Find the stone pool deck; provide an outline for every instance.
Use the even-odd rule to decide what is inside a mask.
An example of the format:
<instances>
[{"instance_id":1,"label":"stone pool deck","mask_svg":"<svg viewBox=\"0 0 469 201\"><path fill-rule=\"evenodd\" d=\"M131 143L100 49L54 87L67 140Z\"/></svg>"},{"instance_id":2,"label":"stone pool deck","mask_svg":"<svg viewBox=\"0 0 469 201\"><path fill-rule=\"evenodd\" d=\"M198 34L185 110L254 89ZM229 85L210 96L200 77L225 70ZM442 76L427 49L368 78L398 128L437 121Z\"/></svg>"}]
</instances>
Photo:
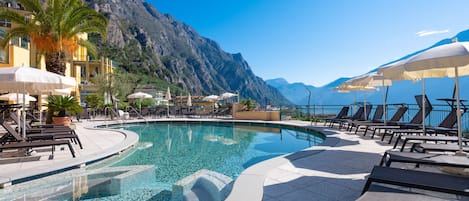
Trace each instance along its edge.
<instances>
[{"instance_id":1,"label":"stone pool deck","mask_svg":"<svg viewBox=\"0 0 469 201\"><path fill-rule=\"evenodd\" d=\"M83 121L75 123L75 130L83 145L83 150L77 145L72 143L77 158L73 158L67 146L58 146L55 151L53 160L48 160L51 153L50 149L38 152L32 156L24 158L12 158L20 161L12 163L8 163L6 159L0 159L0 187L10 185L12 181L58 170L69 168L81 167L90 162L94 161L113 155L129 148L138 142L138 135L132 132L121 130L98 129L92 128L96 125L101 125L105 123L102 121Z\"/></svg>"},{"instance_id":2,"label":"stone pool deck","mask_svg":"<svg viewBox=\"0 0 469 201\"><path fill-rule=\"evenodd\" d=\"M231 201L248 200L252 201L259 200L269 201L294 200L354 200L358 198L363 187L366 177L374 166L378 163L384 151L392 147L373 139L368 136L357 135L335 129L324 127L320 124L313 126L308 122L296 121L282 121L280 122L266 122L273 123L311 127L327 135L325 142L320 145L292 154L264 161L253 166L244 171L236 180L232 191L227 200ZM41 152L37 154L43 157L38 161L22 162L7 164L0 164L0 184L13 180L69 167L81 166L87 162L97 160L129 148L138 142L138 136L134 133L122 130L90 129L95 125L101 125L111 122L97 121L83 121L76 124L76 129L85 149L79 149L78 145L73 145L78 157L72 158L67 148L56 150L54 160L46 159L50 152ZM195 120L206 121L226 121L214 119L173 119L159 119L155 120L191 121Z\"/></svg>"},{"instance_id":3,"label":"stone pool deck","mask_svg":"<svg viewBox=\"0 0 469 201\"><path fill-rule=\"evenodd\" d=\"M358 198L364 185L366 176L370 173L373 166L378 164L385 151L391 148L391 146L372 139L368 136L356 135L349 132L323 127L321 122L313 127L309 122L295 121L280 122L282 123L311 127L328 136L323 144L293 154L264 161L248 168L239 176L235 182L234 187L227 201L246 200L281 201L300 200L340 201L345 200L354 200Z\"/></svg>"}]
</instances>

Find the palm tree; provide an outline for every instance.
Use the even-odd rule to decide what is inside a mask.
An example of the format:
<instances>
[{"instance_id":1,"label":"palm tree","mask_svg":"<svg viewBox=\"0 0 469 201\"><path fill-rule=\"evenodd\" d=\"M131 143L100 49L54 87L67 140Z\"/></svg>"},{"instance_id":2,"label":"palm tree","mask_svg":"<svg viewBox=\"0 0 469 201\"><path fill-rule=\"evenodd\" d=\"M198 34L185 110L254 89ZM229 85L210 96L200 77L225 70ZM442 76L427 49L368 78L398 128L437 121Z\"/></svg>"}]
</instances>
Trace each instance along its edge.
<instances>
[{"instance_id":1,"label":"palm tree","mask_svg":"<svg viewBox=\"0 0 469 201\"><path fill-rule=\"evenodd\" d=\"M97 33L105 40L106 35L107 19L101 14L83 4L80 0L17 0L27 11L31 12L31 16L27 17L13 10L4 7L0 9L0 19L4 19L10 21L15 24L0 43L0 46L6 47L11 39L17 37L29 37L39 53L44 54L46 58L46 69L51 72L64 75L66 59L70 57L77 49L80 46L86 47L89 53L96 55L96 48L93 44L86 40L79 38L79 34L88 33Z\"/></svg>"}]
</instances>

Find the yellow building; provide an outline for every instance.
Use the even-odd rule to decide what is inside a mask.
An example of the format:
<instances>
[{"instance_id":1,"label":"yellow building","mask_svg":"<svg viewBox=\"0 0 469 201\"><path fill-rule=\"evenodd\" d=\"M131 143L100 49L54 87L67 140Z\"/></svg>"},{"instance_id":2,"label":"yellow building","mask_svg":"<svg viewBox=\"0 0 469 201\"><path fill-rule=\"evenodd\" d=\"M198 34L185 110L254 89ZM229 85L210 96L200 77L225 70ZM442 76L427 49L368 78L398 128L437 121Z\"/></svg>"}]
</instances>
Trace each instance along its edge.
<instances>
[{"instance_id":1,"label":"yellow building","mask_svg":"<svg viewBox=\"0 0 469 201\"><path fill-rule=\"evenodd\" d=\"M85 47L80 46L74 54L72 55L71 62L67 62L66 67L65 76L75 78L77 83L76 87L72 90L71 95L75 96L80 101L87 94L94 91L95 89L90 81L93 77L99 74L109 75L113 70L112 61L106 58L92 59L88 54ZM0 67L27 66L37 68L42 70L46 70L45 59L44 55L39 54L35 47L28 38L17 38L11 41L4 50L0 49ZM0 39L2 39L9 30L16 25L0 19ZM9 3L1 6L6 6L20 13L25 15L25 17L29 17L30 13L22 9L20 5L12 3ZM87 40L88 38L87 34L81 34L77 37L81 39ZM41 105L43 101L39 101L39 105Z\"/></svg>"}]
</instances>

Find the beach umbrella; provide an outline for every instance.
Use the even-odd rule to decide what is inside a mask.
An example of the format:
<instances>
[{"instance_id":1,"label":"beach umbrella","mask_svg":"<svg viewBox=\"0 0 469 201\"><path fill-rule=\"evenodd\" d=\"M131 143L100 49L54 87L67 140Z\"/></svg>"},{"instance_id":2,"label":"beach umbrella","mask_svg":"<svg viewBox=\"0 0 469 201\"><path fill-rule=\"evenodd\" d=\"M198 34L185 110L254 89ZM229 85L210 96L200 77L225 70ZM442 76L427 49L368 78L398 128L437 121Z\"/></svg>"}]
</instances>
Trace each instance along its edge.
<instances>
[{"instance_id":1,"label":"beach umbrella","mask_svg":"<svg viewBox=\"0 0 469 201\"><path fill-rule=\"evenodd\" d=\"M381 67L378 69L378 73L382 74L386 79L397 80L409 80L416 81L421 80L422 82L422 121L422 129L425 133L426 130L425 119L426 102L425 95L425 79L423 78L428 78L428 76L424 76L424 72L420 72L410 71L406 70L405 65L409 62L412 57L404 59L403 59Z\"/></svg>"},{"instance_id":2,"label":"beach umbrella","mask_svg":"<svg viewBox=\"0 0 469 201\"><path fill-rule=\"evenodd\" d=\"M192 105L191 95L189 93L187 100L187 106L191 107Z\"/></svg>"},{"instance_id":3,"label":"beach umbrella","mask_svg":"<svg viewBox=\"0 0 469 201\"><path fill-rule=\"evenodd\" d=\"M165 99L169 101L170 100L172 100L171 95L170 89L168 86L167 91L165 95Z\"/></svg>"},{"instance_id":4,"label":"beach umbrella","mask_svg":"<svg viewBox=\"0 0 469 201\"><path fill-rule=\"evenodd\" d=\"M234 97L238 96L238 94L236 94L232 93L226 92L220 95L220 99L224 100Z\"/></svg>"},{"instance_id":5,"label":"beach umbrella","mask_svg":"<svg viewBox=\"0 0 469 201\"><path fill-rule=\"evenodd\" d=\"M68 88L76 86L76 80L73 78L62 76L51 72L40 70L35 68L27 67L9 67L7 68L0 68L0 93L19 92L25 91L25 93L34 94L40 94L45 91L50 90Z\"/></svg>"},{"instance_id":6,"label":"beach umbrella","mask_svg":"<svg viewBox=\"0 0 469 201\"><path fill-rule=\"evenodd\" d=\"M390 79L385 78L380 74L376 72L372 72L359 76L355 77L345 82L347 84L353 86L372 87L376 87L380 86L383 88L382 92L383 102L384 122L386 125L386 121L387 113L386 108L387 90L384 90L384 87L388 87L392 85L392 80Z\"/></svg>"},{"instance_id":7,"label":"beach umbrella","mask_svg":"<svg viewBox=\"0 0 469 201\"><path fill-rule=\"evenodd\" d=\"M408 72L417 75L422 79L426 78L447 77L455 77L456 106L458 138L459 138L459 152L462 153L462 133L461 116L460 105L459 82L459 76L469 75L469 42L456 42L458 41L452 43L435 47L428 49L405 60L401 65Z\"/></svg>"},{"instance_id":8,"label":"beach umbrella","mask_svg":"<svg viewBox=\"0 0 469 201\"><path fill-rule=\"evenodd\" d=\"M14 67L0 68L0 93L6 93L13 92L25 94L27 93L32 94L37 94L41 95L44 91L67 88L76 87L76 80L73 78L62 76L51 72L40 70L36 68L22 66L20 67ZM25 102L26 96L23 96L23 108L25 108ZM26 119L26 113L23 113L23 119ZM23 138L26 134L24 128L23 130ZM25 128L25 122L23 122L24 126Z\"/></svg>"},{"instance_id":9,"label":"beach umbrella","mask_svg":"<svg viewBox=\"0 0 469 201\"><path fill-rule=\"evenodd\" d=\"M347 93L353 91L373 92L375 92L378 90L374 87L366 86L355 85L351 82L348 82L351 80L349 80L334 88L333 90L338 92L341 93ZM366 107L366 95L364 92L364 114L366 114L367 114ZM365 121L367 117L366 115L365 115Z\"/></svg>"},{"instance_id":10,"label":"beach umbrella","mask_svg":"<svg viewBox=\"0 0 469 201\"><path fill-rule=\"evenodd\" d=\"M137 93L133 93L127 96L128 99L137 99L152 98L153 96L149 94L141 92L135 92Z\"/></svg>"},{"instance_id":11,"label":"beach umbrella","mask_svg":"<svg viewBox=\"0 0 469 201\"><path fill-rule=\"evenodd\" d=\"M211 101L211 102L219 100L221 98L217 95L210 95L203 98L204 101Z\"/></svg>"},{"instance_id":12,"label":"beach umbrella","mask_svg":"<svg viewBox=\"0 0 469 201\"><path fill-rule=\"evenodd\" d=\"M142 102L141 104L142 99L148 98L152 98L153 96L149 94L142 92L135 92L137 93L133 93L127 96L128 99L140 99L139 110L141 115L141 106Z\"/></svg>"},{"instance_id":13,"label":"beach umbrella","mask_svg":"<svg viewBox=\"0 0 469 201\"><path fill-rule=\"evenodd\" d=\"M23 98L26 102L34 101L37 101L37 99L31 96L27 95L26 94L24 99L23 96L23 94L13 93L10 93L6 94L0 95L0 100L11 101L13 101L17 103L21 103L23 102Z\"/></svg>"}]
</instances>

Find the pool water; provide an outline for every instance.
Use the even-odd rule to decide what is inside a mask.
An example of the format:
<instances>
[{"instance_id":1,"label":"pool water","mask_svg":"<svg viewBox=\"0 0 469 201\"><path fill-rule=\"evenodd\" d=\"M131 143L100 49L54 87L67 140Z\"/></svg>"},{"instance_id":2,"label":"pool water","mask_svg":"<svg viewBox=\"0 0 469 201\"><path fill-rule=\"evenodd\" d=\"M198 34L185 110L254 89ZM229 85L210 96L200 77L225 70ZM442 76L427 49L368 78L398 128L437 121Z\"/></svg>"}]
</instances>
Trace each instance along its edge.
<instances>
[{"instance_id":1,"label":"pool water","mask_svg":"<svg viewBox=\"0 0 469 201\"><path fill-rule=\"evenodd\" d=\"M124 128L135 132L140 136L140 146L134 153L112 166L143 165L155 165L157 186L170 191L173 183L202 169L206 169L224 174L234 179L245 169L261 161L285 154L294 152L322 143L324 138L321 134L284 128L249 125L225 124L183 123L152 123L128 125Z\"/></svg>"},{"instance_id":2,"label":"pool water","mask_svg":"<svg viewBox=\"0 0 469 201\"><path fill-rule=\"evenodd\" d=\"M287 126L271 125L270 126L247 123L188 122L155 122L146 124L126 124L110 126L111 128L132 130L139 135L139 142L135 149L126 152L110 159L83 169L74 170L36 180L15 185L10 189L0 190L0 201L7 200L134 200L172 201L172 185L178 181L202 169L206 169L226 175L234 179L245 169L259 162L278 156L299 151L323 142L325 136L300 128L291 128Z\"/></svg>"}]
</instances>

